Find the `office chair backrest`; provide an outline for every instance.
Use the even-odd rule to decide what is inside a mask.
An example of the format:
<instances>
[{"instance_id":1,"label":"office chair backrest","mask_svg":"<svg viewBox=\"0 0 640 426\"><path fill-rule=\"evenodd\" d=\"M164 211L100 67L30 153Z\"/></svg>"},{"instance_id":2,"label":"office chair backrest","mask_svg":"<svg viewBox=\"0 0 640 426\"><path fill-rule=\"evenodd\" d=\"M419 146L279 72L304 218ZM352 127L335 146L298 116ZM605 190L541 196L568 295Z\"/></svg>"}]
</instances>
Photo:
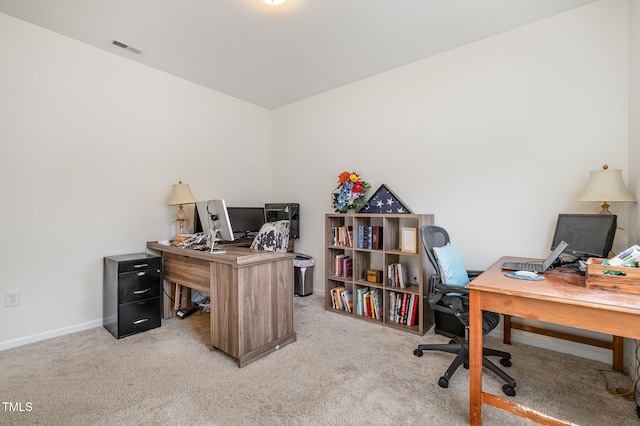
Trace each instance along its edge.
<instances>
[{"instance_id":1,"label":"office chair backrest","mask_svg":"<svg viewBox=\"0 0 640 426\"><path fill-rule=\"evenodd\" d=\"M251 247L253 249L260 250L284 252L288 251L288 247L290 228L290 222L287 220L280 220L282 221L268 222L263 225L253 241Z\"/></svg>"},{"instance_id":2,"label":"office chair backrest","mask_svg":"<svg viewBox=\"0 0 640 426\"><path fill-rule=\"evenodd\" d=\"M440 270L432 248L445 246L450 240L449 235L445 229L439 226L427 225L421 228L420 232L424 248L437 276L441 281Z\"/></svg>"}]
</instances>

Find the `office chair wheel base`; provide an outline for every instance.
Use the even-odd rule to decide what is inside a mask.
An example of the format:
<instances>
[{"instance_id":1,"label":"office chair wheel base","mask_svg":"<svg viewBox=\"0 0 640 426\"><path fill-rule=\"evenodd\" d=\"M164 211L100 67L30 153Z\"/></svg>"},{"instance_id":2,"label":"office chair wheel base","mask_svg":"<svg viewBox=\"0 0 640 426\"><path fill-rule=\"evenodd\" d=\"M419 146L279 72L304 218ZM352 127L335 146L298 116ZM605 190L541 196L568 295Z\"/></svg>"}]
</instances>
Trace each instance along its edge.
<instances>
[{"instance_id":1,"label":"office chair wheel base","mask_svg":"<svg viewBox=\"0 0 640 426\"><path fill-rule=\"evenodd\" d=\"M439 381L438 382L439 386L443 388L448 388L449 384L449 380L448 380L444 377L440 377Z\"/></svg>"},{"instance_id":2,"label":"office chair wheel base","mask_svg":"<svg viewBox=\"0 0 640 426\"><path fill-rule=\"evenodd\" d=\"M512 366L510 359L505 358L501 358L503 359L500 359L500 364L506 367L508 367Z\"/></svg>"},{"instance_id":3,"label":"office chair wheel base","mask_svg":"<svg viewBox=\"0 0 640 426\"><path fill-rule=\"evenodd\" d=\"M423 355L423 351L419 349L415 349L413 353L414 355L418 357L422 357Z\"/></svg>"},{"instance_id":4,"label":"office chair wheel base","mask_svg":"<svg viewBox=\"0 0 640 426\"><path fill-rule=\"evenodd\" d=\"M507 384L504 384L502 388L503 392L508 396L512 397L516 395L516 390L511 386Z\"/></svg>"}]
</instances>

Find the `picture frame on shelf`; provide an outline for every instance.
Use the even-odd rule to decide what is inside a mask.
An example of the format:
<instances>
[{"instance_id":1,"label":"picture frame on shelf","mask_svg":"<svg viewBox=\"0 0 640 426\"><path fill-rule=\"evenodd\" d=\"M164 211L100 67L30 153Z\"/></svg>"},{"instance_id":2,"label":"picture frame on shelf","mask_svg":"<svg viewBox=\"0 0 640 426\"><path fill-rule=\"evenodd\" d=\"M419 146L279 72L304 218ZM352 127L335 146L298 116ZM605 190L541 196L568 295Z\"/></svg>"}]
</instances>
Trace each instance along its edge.
<instances>
[{"instance_id":1,"label":"picture frame on shelf","mask_svg":"<svg viewBox=\"0 0 640 426\"><path fill-rule=\"evenodd\" d=\"M402 227L401 232L401 251L408 253L417 253L417 229L408 227Z\"/></svg>"},{"instance_id":2,"label":"picture frame on shelf","mask_svg":"<svg viewBox=\"0 0 640 426\"><path fill-rule=\"evenodd\" d=\"M368 201L366 206L361 209L359 213L392 213L411 214L413 213L386 184L382 184L374 193Z\"/></svg>"}]
</instances>

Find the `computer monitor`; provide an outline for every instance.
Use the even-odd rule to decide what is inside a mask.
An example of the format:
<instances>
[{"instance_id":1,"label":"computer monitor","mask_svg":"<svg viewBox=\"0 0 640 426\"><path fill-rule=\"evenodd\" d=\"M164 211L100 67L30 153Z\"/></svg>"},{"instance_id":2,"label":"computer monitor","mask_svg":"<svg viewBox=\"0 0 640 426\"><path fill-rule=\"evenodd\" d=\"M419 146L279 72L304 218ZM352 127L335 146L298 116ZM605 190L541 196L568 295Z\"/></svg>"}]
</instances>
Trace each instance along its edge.
<instances>
[{"instance_id":1,"label":"computer monitor","mask_svg":"<svg viewBox=\"0 0 640 426\"><path fill-rule=\"evenodd\" d=\"M234 236L233 231L224 199L217 199L213 200L196 202L194 233L202 232L208 234L211 228L218 228L218 238L227 241L234 241Z\"/></svg>"},{"instance_id":2,"label":"computer monitor","mask_svg":"<svg viewBox=\"0 0 640 426\"><path fill-rule=\"evenodd\" d=\"M557 221L552 244L552 250L563 240L570 244L563 252L578 258L582 259L590 257L607 258L612 247L617 224L617 215L585 214L559 214Z\"/></svg>"},{"instance_id":3,"label":"computer monitor","mask_svg":"<svg viewBox=\"0 0 640 426\"><path fill-rule=\"evenodd\" d=\"M265 209L262 207L228 207L227 209L231 225L235 235L239 238L248 237L252 234L258 233L265 222Z\"/></svg>"}]
</instances>

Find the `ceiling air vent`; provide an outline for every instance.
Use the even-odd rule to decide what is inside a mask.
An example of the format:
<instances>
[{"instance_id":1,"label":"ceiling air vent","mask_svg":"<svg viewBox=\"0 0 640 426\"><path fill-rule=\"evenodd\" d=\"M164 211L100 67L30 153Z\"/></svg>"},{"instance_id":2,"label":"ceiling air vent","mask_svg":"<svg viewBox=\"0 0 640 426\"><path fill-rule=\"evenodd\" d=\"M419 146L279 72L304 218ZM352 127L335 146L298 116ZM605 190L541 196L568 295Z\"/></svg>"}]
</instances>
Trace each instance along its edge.
<instances>
[{"instance_id":1,"label":"ceiling air vent","mask_svg":"<svg viewBox=\"0 0 640 426\"><path fill-rule=\"evenodd\" d=\"M131 46L125 43L121 42L117 40L112 40L111 43L113 45L139 55L143 52L141 49Z\"/></svg>"}]
</instances>

